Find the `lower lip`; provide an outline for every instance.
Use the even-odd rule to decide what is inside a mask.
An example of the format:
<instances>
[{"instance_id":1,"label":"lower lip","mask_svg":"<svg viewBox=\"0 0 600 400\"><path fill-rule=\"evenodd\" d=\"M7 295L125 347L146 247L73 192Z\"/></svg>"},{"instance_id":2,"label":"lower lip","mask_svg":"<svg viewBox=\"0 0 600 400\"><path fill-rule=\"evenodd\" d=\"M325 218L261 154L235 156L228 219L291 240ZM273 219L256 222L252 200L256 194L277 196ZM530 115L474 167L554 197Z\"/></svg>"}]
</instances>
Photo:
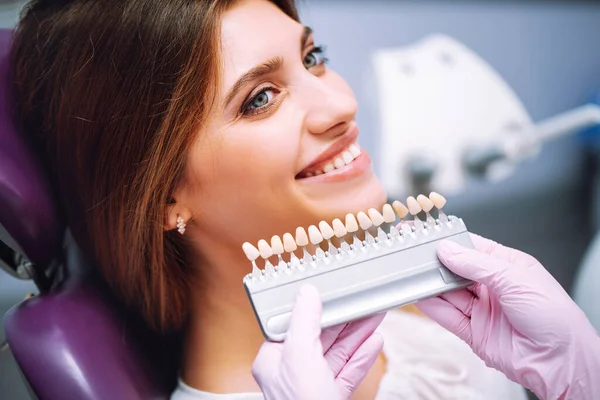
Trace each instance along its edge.
<instances>
[{"instance_id":1,"label":"lower lip","mask_svg":"<svg viewBox=\"0 0 600 400\"><path fill-rule=\"evenodd\" d=\"M300 179L297 180L300 182L339 182L357 177L361 175L371 167L371 160L367 152L361 149L361 154L350 163L341 168L328 173Z\"/></svg>"}]
</instances>

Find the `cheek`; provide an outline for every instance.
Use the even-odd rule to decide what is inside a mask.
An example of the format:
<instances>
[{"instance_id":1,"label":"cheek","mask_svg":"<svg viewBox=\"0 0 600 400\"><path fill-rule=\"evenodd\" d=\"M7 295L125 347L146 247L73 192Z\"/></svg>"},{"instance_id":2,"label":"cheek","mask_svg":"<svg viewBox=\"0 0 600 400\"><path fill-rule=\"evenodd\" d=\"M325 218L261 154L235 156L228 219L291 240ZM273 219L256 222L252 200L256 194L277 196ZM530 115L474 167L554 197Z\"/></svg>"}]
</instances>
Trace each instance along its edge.
<instances>
[{"instance_id":1,"label":"cheek","mask_svg":"<svg viewBox=\"0 0 600 400\"><path fill-rule=\"evenodd\" d=\"M189 166L189 191L194 214L203 215L200 223L204 231L216 232L223 227L239 226L243 231L243 226L256 226L265 221L270 210L275 209L280 203L288 201L292 194L292 188L298 144L283 133L271 130L270 125L258 123L230 129L231 131L202 141L193 148Z\"/></svg>"}]
</instances>

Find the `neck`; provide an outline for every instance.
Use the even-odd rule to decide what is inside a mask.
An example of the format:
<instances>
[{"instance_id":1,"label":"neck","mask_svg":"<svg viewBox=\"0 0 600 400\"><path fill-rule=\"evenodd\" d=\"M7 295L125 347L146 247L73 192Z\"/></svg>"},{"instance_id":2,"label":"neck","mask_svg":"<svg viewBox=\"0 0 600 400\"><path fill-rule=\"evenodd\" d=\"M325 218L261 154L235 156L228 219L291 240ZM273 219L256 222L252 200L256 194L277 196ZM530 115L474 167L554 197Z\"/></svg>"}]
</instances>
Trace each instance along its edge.
<instances>
[{"instance_id":1,"label":"neck","mask_svg":"<svg viewBox=\"0 0 600 400\"><path fill-rule=\"evenodd\" d=\"M184 347L182 378L185 383L199 390L215 393L255 392L260 390L251 374L251 367L255 357L264 339L242 284L242 277L250 271L249 262L243 258L236 257L236 252L215 243L202 247L213 249L208 255L205 251L203 259L209 261L200 268L203 272L201 282L191 294L190 317Z\"/></svg>"}]
</instances>

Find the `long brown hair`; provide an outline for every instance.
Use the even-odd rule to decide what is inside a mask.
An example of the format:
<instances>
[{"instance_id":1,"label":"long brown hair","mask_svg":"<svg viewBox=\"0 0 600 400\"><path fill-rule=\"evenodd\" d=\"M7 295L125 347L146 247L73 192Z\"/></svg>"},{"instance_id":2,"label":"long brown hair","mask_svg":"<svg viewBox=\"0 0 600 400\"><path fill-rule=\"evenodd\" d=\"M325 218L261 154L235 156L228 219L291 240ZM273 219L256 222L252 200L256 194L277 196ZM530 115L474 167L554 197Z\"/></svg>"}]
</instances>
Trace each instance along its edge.
<instances>
[{"instance_id":1,"label":"long brown hair","mask_svg":"<svg viewBox=\"0 0 600 400\"><path fill-rule=\"evenodd\" d=\"M219 81L220 16L235 0L83 0L61 1L32 0L24 9L13 43L13 64L18 112L26 132L46 163L62 204L62 209L77 242L96 263L111 287L130 306L135 307L153 328L164 331L181 328L186 316L186 302L191 271L186 260L185 246L176 233L163 231L169 197L182 179L188 149L211 112ZM285 13L297 20L298 16L292 0L273 0Z\"/></svg>"}]
</instances>

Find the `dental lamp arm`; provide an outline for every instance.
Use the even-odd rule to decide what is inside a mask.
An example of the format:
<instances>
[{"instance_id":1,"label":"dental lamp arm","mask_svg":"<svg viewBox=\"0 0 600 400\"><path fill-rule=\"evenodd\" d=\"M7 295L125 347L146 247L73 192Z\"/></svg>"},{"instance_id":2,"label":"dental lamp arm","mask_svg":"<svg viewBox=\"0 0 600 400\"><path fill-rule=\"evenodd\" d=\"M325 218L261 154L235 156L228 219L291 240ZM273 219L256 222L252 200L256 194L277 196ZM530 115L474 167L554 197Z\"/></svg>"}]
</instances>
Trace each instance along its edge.
<instances>
[{"instance_id":1,"label":"dental lamp arm","mask_svg":"<svg viewBox=\"0 0 600 400\"><path fill-rule=\"evenodd\" d=\"M554 116L540 122L516 140L507 140L483 147L471 148L466 152L464 161L466 169L475 173L485 172L490 165L497 161L521 159L529 154L537 146L560 137L572 134L584 129L600 125L600 106L593 104L589 104Z\"/></svg>"}]
</instances>

